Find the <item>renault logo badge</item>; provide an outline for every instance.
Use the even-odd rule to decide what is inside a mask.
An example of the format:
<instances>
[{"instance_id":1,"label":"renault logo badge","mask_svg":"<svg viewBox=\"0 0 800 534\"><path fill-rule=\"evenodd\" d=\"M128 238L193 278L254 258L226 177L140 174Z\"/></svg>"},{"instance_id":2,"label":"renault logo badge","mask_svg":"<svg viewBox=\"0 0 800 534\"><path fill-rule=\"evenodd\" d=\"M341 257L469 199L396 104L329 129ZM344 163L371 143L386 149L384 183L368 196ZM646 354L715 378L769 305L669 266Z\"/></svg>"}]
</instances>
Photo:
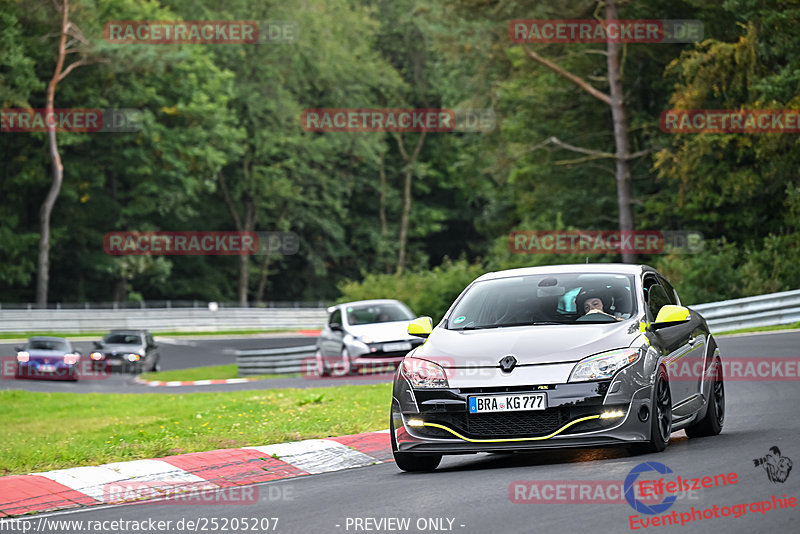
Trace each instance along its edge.
<instances>
[{"instance_id":1,"label":"renault logo badge","mask_svg":"<svg viewBox=\"0 0 800 534\"><path fill-rule=\"evenodd\" d=\"M506 373L510 373L515 367L517 363L516 358L512 355L507 355L500 360L499 363L501 370Z\"/></svg>"}]
</instances>

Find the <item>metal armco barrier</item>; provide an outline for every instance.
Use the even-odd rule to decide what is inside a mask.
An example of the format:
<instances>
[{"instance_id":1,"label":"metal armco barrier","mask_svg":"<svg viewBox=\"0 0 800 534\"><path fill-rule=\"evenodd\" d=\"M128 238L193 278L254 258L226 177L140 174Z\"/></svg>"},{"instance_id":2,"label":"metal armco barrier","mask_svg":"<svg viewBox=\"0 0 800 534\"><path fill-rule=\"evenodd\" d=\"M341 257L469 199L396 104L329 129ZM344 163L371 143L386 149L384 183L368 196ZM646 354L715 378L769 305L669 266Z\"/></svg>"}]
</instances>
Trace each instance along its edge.
<instances>
[{"instance_id":1,"label":"metal armco barrier","mask_svg":"<svg viewBox=\"0 0 800 534\"><path fill-rule=\"evenodd\" d=\"M697 305L689 307L700 312L707 321L712 333L716 333L748 328L791 324L800 321L800 290L789 291Z\"/></svg>"},{"instance_id":2,"label":"metal armco barrier","mask_svg":"<svg viewBox=\"0 0 800 534\"><path fill-rule=\"evenodd\" d=\"M264 374L300 373L308 370L303 366L304 361L309 362L314 356L316 349L316 345L298 347L271 349L253 349L236 351L236 362L238 370L238 375L243 377Z\"/></svg>"},{"instance_id":3,"label":"metal armco barrier","mask_svg":"<svg viewBox=\"0 0 800 534\"><path fill-rule=\"evenodd\" d=\"M70 310L0 310L0 332L34 332L41 331L64 332L95 332L113 329L147 329L157 331L187 331L263 330L276 329L318 329L326 322L327 314L325 308L221 308L215 311L201 308L173 308L169 309Z\"/></svg>"}]
</instances>

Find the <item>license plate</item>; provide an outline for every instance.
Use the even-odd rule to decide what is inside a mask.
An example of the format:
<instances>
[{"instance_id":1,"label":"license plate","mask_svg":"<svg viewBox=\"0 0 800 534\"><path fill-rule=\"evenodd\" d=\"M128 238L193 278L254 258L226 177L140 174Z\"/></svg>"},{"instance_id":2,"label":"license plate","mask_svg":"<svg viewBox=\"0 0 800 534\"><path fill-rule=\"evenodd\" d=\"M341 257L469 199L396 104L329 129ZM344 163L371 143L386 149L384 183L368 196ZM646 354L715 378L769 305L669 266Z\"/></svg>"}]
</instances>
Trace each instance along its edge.
<instances>
[{"instance_id":1,"label":"license plate","mask_svg":"<svg viewBox=\"0 0 800 534\"><path fill-rule=\"evenodd\" d=\"M494 395L490 396L473 396L469 397L469 413L475 413L500 412L514 411L543 410L547 409L547 399L545 393L526 393L524 394Z\"/></svg>"},{"instance_id":2,"label":"license plate","mask_svg":"<svg viewBox=\"0 0 800 534\"><path fill-rule=\"evenodd\" d=\"M54 372L55 370L55 366L53 365L41 364L43 365L39 365L38 370L42 372Z\"/></svg>"},{"instance_id":3,"label":"license plate","mask_svg":"<svg viewBox=\"0 0 800 534\"><path fill-rule=\"evenodd\" d=\"M411 342L398 342L396 343L387 343L383 345L383 351L386 352L409 351L411 348Z\"/></svg>"}]
</instances>

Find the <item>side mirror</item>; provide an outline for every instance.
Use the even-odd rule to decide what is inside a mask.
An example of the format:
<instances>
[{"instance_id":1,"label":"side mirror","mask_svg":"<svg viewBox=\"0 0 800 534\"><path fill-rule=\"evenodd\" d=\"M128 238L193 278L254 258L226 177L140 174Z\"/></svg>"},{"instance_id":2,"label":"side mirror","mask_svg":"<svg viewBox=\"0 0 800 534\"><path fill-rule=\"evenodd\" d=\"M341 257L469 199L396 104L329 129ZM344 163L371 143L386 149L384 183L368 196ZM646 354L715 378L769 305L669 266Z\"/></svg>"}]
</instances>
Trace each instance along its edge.
<instances>
[{"instance_id":1,"label":"side mirror","mask_svg":"<svg viewBox=\"0 0 800 534\"><path fill-rule=\"evenodd\" d=\"M427 338L432 331L433 327L432 322L432 317L424 316L414 320L409 323L407 331L409 335L411 335L423 338Z\"/></svg>"},{"instance_id":2,"label":"side mirror","mask_svg":"<svg viewBox=\"0 0 800 534\"><path fill-rule=\"evenodd\" d=\"M103 342L101 341L94 341L93 343L96 349L101 349L103 348Z\"/></svg>"},{"instance_id":3,"label":"side mirror","mask_svg":"<svg viewBox=\"0 0 800 534\"><path fill-rule=\"evenodd\" d=\"M330 322L329 327L332 331L342 331L343 329L342 324L338 323L331 323Z\"/></svg>"},{"instance_id":4,"label":"side mirror","mask_svg":"<svg viewBox=\"0 0 800 534\"><path fill-rule=\"evenodd\" d=\"M17 346L14 348L16 352L20 352L24 351L24 347L20 346Z\"/></svg>"},{"instance_id":5,"label":"side mirror","mask_svg":"<svg viewBox=\"0 0 800 534\"><path fill-rule=\"evenodd\" d=\"M686 323L690 320L690 312L688 308L682 306L672 305L664 305L659 311L656 321L650 325L650 330L657 330L661 328L674 326Z\"/></svg>"}]
</instances>

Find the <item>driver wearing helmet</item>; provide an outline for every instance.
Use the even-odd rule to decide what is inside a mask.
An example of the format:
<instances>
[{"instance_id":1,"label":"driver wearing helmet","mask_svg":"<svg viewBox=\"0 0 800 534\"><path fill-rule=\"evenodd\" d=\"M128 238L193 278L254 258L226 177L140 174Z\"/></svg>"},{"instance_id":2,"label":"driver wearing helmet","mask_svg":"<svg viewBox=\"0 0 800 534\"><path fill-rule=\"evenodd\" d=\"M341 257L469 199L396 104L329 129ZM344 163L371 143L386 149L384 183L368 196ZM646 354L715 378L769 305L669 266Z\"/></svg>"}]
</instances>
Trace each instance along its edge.
<instances>
[{"instance_id":1,"label":"driver wearing helmet","mask_svg":"<svg viewBox=\"0 0 800 534\"><path fill-rule=\"evenodd\" d=\"M595 289L583 289L578 295L577 299L578 311L582 310L586 316L599 313L613 318L618 321L622 321L623 317L618 317L607 312L605 310L610 308L610 299L606 292Z\"/></svg>"}]
</instances>

